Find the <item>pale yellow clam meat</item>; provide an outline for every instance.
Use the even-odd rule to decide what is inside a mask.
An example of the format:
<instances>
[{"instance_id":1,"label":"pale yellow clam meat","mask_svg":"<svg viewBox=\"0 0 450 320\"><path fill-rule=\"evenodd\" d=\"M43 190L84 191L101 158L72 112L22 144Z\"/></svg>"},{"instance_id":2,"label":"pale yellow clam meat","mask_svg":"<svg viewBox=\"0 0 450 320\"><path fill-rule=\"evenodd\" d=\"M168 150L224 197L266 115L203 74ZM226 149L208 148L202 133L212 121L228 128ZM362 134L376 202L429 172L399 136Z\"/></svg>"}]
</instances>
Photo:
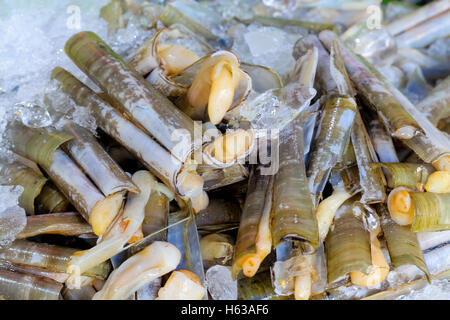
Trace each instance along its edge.
<instances>
[{"instance_id":1,"label":"pale yellow clam meat","mask_svg":"<svg viewBox=\"0 0 450 320\"><path fill-rule=\"evenodd\" d=\"M379 230L371 231L370 237L371 245L371 256L372 264L370 272L368 275L358 271L350 273L351 282L354 284L363 286L367 287L371 287L383 281L387 276L390 270L389 265L386 260L380 245L377 235Z\"/></svg>"}]
</instances>

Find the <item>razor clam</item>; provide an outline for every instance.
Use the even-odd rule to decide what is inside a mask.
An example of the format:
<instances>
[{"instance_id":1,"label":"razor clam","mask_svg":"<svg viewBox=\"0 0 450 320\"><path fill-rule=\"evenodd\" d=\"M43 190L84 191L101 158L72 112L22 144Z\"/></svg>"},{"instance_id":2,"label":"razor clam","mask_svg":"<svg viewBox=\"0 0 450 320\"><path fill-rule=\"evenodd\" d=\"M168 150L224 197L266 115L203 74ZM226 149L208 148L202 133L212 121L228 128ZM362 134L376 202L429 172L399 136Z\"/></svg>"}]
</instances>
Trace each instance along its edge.
<instances>
[{"instance_id":1,"label":"razor clam","mask_svg":"<svg viewBox=\"0 0 450 320\"><path fill-rule=\"evenodd\" d=\"M235 280L242 269L244 276L251 277L256 274L262 262L271 251L272 243L270 228L270 215L272 203L273 176L268 175L264 175L263 166L253 166L249 179L247 195L240 222L232 264L232 275Z\"/></svg>"},{"instance_id":2,"label":"razor clam","mask_svg":"<svg viewBox=\"0 0 450 320\"><path fill-rule=\"evenodd\" d=\"M379 119L372 119L369 124L369 131L371 139L376 152L380 161L380 162L393 163L400 162L397 155L396 150L393 144L392 138L386 130L381 123Z\"/></svg>"},{"instance_id":3,"label":"razor clam","mask_svg":"<svg viewBox=\"0 0 450 320\"><path fill-rule=\"evenodd\" d=\"M422 114L408 100L399 90L389 85L380 73L367 63L361 61L355 56L341 42L340 44L344 60L350 76L360 91L362 95L377 108L378 114L385 126L390 131L392 136L400 138L406 144L419 155L421 159L428 163L432 162L437 169L448 166L450 159L450 139L444 135ZM338 39L335 35L323 30L319 36L322 42L327 46L331 46L331 42ZM397 131L396 127L401 128L401 131Z\"/></svg>"},{"instance_id":4,"label":"razor clam","mask_svg":"<svg viewBox=\"0 0 450 320\"><path fill-rule=\"evenodd\" d=\"M70 133L74 138L62 145L62 147L76 162L86 173L103 193L106 196L119 192L123 193L128 191L135 193L140 192L128 176L110 157L88 130L74 123L65 124L64 130Z\"/></svg>"},{"instance_id":5,"label":"razor clam","mask_svg":"<svg viewBox=\"0 0 450 320\"><path fill-rule=\"evenodd\" d=\"M289 296L294 293L295 300L310 300L312 284L316 279L316 272L313 265L315 258L315 253L310 252L307 254L303 252L302 246L298 241L294 240L295 241L287 241L282 244L285 246L282 251L286 250L285 254L279 254L277 249L277 262L275 262L272 268L273 280L273 285L277 294ZM284 261L281 259L286 258Z\"/></svg>"},{"instance_id":6,"label":"razor clam","mask_svg":"<svg viewBox=\"0 0 450 320\"><path fill-rule=\"evenodd\" d=\"M34 276L0 269L0 298L7 300L59 300L60 295L63 285L57 282L52 280Z\"/></svg>"},{"instance_id":7,"label":"razor clam","mask_svg":"<svg viewBox=\"0 0 450 320\"><path fill-rule=\"evenodd\" d=\"M385 174L387 187L393 189L402 186L407 187L412 189L416 189L419 191L423 191L424 184L425 184L430 174L436 170L431 165L427 164L403 163L381 163L372 163L368 165L372 168L382 168Z\"/></svg>"},{"instance_id":8,"label":"razor clam","mask_svg":"<svg viewBox=\"0 0 450 320\"><path fill-rule=\"evenodd\" d=\"M144 131L122 116L120 112L112 107L86 86L64 69L57 67L52 71L52 77L60 82L62 91L70 95L78 104L84 105L92 110L100 127L108 134L113 137L139 159L140 159L147 168L165 183L181 194L191 193L193 198L204 196L205 192L198 192L202 188L202 184L195 183L191 184L190 180L198 181L197 174L191 173L189 164L184 166L180 161L147 135ZM204 208L206 204L202 203L194 208L198 211ZM186 177L191 178L184 181Z\"/></svg>"},{"instance_id":9,"label":"razor clam","mask_svg":"<svg viewBox=\"0 0 450 320\"><path fill-rule=\"evenodd\" d=\"M251 278L243 277L237 280L238 292L238 300L285 300L292 299L292 296L281 295L276 293L272 285L271 276L271 271L262 271L264 272L259 272L252 277Z\"/></svg>"},{"instance_id":10,"label":"razor clam","mask_svg":"<svg viewBox=\"0 0 450 320\"><path fill-rule=\"evenodd\" d=\"M35 200L41 192L48 179L43 176L43 175L30 168L15 161L11 163L0 163L0 182L5 185L19 185L23 187L23 191L19 198L19 205L24 208L27 214L32 215L36 214L34 204Z\"/></svg>"},{"instance_id":11,"label":"razor clam","mask_svg":"<svg viewBox=\"0 0 450 320\"><path fill-rule=\"evenodd\" d=\"M66 264L77 249L42 243L38 243L19 239L15 241L8 247L0 249L0 259L7 261L14 264L40 268L50 272L65 273L66 271ZM103 262L81 273L80 275L104 278L108 276L110 269L110 264L107 262Z\"/></svg>"},{"instance_id":12,"label":"razor clam","mask_svg":"<svg viewBox=\"0 0 450 320\"><path fill-rule=\"evenodd\" d=\"M289 123L281 133L279 149L280 160L279 167L274 179L274 189L272 210L273 212L271 227L273 246L275 247L283 240L293 239L304 241L314 248L318 246L319 240L317 221L313 211L314 205L309 190L305 169L303 149L303 131L301 127L301 123L298 118Z\"/></svg>"},{"instance_id":13,"label":"razor clam","mask_svg":"<svg viewBox=\"0 0 450 320\"><path fill-rule=\"evenodd\" d=\"M147 82L102 40L94 32L81 32L71 37L66 43L65 48L66 54L109 96L117 102L120 106L133 120L138 122L143 127L163 146L182 162L184 162L198 144L195 143L194 122L185 114L177 108L164 96ZM178 133L178 140L173 139L173 130Z\"/></svg>"},{"instance_id":14,"label":"razor clam","mask_svg":"<svg viewBox=\"0 0 450 320\"><path fill-rule=\"evenodd\" d=\"M389 217L389 213L385 204L377 204L376 208L378 213L381 217L381 226L388 248L392 266L396 268L408 264L414 265L425 273L428 279L430 277L424 257L417 238L417 234L410 231L408 227L398 225Z\"/></svg>"},{"instance_id":15,"label":"razor clam","mask_svg":"<svg viewBox=\"0 0 450 320\"><path fill-rule=\"evenodd\" d=\"M52 180L70 201L81 215L86 219L92 227L94 232L98 235L102 234L110 224L118 213L122 205L123 199L123 195L119 193L113 194L105 198L100 192L84 174L75 163L71 160L69 156L62 151L58 149L53 152L53 156L51 165L47 167L42 166Z\"/></svg>"},{"instance_id":16,"label":"razor clam","mask_svg":"<svg viewBox=\"0 0 450 320\"><path fill-rule=\"evenodd\" d=\"M30 217L27 217L27 223L25 227L16 237L16 239L20 239L32 237L43 234L57 234L67 236L76 236L93 233L92 227L83 219L81 215L76 212L63 212L61 213L43 214Z\"/></svg>"},{"instance_id":17,"label":"razor clam","mask_svg":"<svg viewBox=\"0 0 450 320\"><path fill-rule=\"evenodd\" d=\"M70 260L67 264L66 271L71 275L68 280L71 283L76 280L77 274L81 273L109 259L122 251L125 244L130 241L138 229L140 228L145 217L145 207L148 201L151 192L157 182L153 176L148 171L142 170L136 172L132 177L133 182L137 185L140 190L140 194L129 194L122 214L115 219L107 231L101 237L97 245L87 250L77 252L73 254Z\"/></svg>"},{"instance_id":18,"label":"razor clam","mask_svg":"<svg viewBox=\"0 0 450 320\"><path fill-rule=\"evenodd\" d=\"M36 199L36 209L38 214L60 212L64 212L68 210L70 204L66 197L61 193L51 181L48 181L44 186L41 192Z\"/></svg>"}]
</instances>

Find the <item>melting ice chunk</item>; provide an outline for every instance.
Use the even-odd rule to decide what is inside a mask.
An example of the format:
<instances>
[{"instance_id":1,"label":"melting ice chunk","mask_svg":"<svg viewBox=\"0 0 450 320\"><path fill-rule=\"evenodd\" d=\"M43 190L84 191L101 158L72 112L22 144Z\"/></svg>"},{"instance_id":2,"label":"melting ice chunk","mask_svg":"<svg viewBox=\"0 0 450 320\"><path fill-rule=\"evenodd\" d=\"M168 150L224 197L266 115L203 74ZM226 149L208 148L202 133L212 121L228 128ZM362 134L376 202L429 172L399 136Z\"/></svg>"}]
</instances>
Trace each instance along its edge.
<instances>
[{"instance_id":1,"label":"melting ice chunk","mask_svg":"<svg viewBox=\"0 0 450 320\"><path fill-rule=\"evenodd\" d=\"M237 300L237 281L232 280L231 272L229 268L224 266L219 265L215 265L207 270L206 275L206 281L208 290L213 300Z\"/></svg>"}]
</instances>

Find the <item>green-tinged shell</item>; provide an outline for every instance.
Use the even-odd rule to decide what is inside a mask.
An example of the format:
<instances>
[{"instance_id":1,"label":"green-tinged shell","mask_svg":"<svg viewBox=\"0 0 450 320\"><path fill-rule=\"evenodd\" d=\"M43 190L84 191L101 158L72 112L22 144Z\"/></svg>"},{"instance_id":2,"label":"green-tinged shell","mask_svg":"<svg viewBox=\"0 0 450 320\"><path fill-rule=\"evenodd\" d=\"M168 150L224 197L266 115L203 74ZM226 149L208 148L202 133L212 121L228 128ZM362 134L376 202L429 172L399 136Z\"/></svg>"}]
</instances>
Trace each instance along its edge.
<instances>
[{"instance_id":1,"label":"green-tinged shell","mask_svg":"<svg viewBox=\"0 0 450 320\"><path fill-rule=\"evenodd\" d=\"M0 297L5 300L58 300L62 289L64 285L52 280L25 274L0 269Z\"/></svg>"},{"instance_id":2,"label":"green-tinged shell","mask_svg":"<svg viewBox=\"0 0 450 320\"><path fill-rule=\"evenodd\" d=\"M235 229L239 227L241 213L241 209L238 202L232 197L217 196L211 195L209 200L209 204L207 208L197 213L195 217L197 226L200 231L218 232L227 229Z\"/></svg>"},{"instance_id":3,"label":"green-tinged shell","mask_svg":"<svg viewBox=\"0 0 450 320\"><path fill-rule=\"evenodd\" d=\"M161 14L159 20L165 24L166 26L170 26L178 23L183 25L194 33L199 35L203 37L209 41L218 41L219 38L206 28L197 22L193 20L171 5L169 3L164 9Z\"/></svg>"},{"instance_id":4,"label":"green-tinged shell","mask_svg":"<svg viewBox=\"0 0 450 320\"><path fill-rule=\"evenodd\" d=\"M66 265L73 254L80 250L76 249L43 243L38 243L25 240L16 240L8 247L0 249L0 259L6 260L14 264L25 265L42 268L51 271L65 273L66 271ZM105 278L108 276L110 270L110 266L109 262L104 262L84 272L83 275Z\"/></svg>"},{"instance_id":5,"label":"green-tinged shell","mask_svg":"<svg viewBox=\"0 0 450 320\"><path fill-rule=\"evenodd\" d=\"M92 111L97 123L107 134L111 136L127 149L131 153L137 157L147 168L165 183L176 190L176 178L183 164L174 157L138 127L130 121L123 117L121 113L110 105L72 75L68 72L60 67L56 67L52 72L52 78L58 80L61 85L62 91L69 95L76 103L87 107Z\"/></svg>"},{"instance_id":6,"label":"green-tinged shell","mask_svg":"<svg viewBox=\"0 0 450 320\"><path fill-rule=\"evenodd\" d=\"M53 152L53 157L50 166L43 166L43 168L50 178L58 188L67 198L77 210L89 222L89 216L92 210L97 203L105 198L101 193L84 174L78 166L71 160L69 156L59 149Z\"/></svg>"},{"instance_id":7,"label":"green-tinged shell","mask_svg":"<svg viewBox=\"0 0 450 320\"><path fill-rule=\"evenodd\" d=\"M211 267L215 265L230 265L233 254L234 248L234 242L233 238L229 235L221 233L212 233L202 237L200 240L200 246L204 265L205 269L209 269Z\"/></svg>"},{"instance_id":8,"label":"green-tinged shell","mask_svg":"<svg viewBox=\"0 0 450 320\"><path fill-rule=\"evenodd\" d=\"M438 84L430 93L430 94L421 101L416 105L417 109L426 114L428 119L435 125L442 119L450 117L450 76L449 76Z\"/></svg>"},{"instance_id":9,"label":"green-tinged shell","mask_svg":"<svg viewBox=\"0 0 450 320\"><path fill-rule=\"evenodd\" d=\"M197 170L204 182L204 190L208 191L216 189L232 184L245 180L248 176L248 168L239 163L236 163L232 165L221 169L216 168L212 168L209 166L202 166L200 164Z\"/></svg>"},{"instance_id":10,"label":"green-tinged shell","mask_svg":"<svg viewBox=\"0 0 450 320\"><path fill-rule=\"evenodd\" d=\"M274 194L272 212L273 215L271 228L273 244L275 248L282 240L293 239L305 241L313 247L317 247L319 240L317 221L314 212L314 205L310 194L305 170L303 146L303 131L298 120L296 119L286 126L281 134L279 149L279 158L280 156L279 168L275 176L274 185Z\"/></svg>"},{"instance_id":11,"label":"green-tinged shell","mask_svg":"<svg viewBox=\"0 0 450 320\"><path fill-rule=\"evenodd\" d=\"M327 260L328 280L330 284L341 279L351 272L359 271L365 274L369 274L371 264L371 254L369 234L365 229L362 221L353 215L353 204L354 198L346 201L340 208L335 216L334 225L329 232L325 241L325 248Z\"/></svg>"},{"instance_id":12,"label":"green-tinged shell","mask_svg":"<svg viewBox=\"0 0 450 320\"><path fill-rule=\"evenodd\" d=\"M365 99L367 103L377 111L378 115L394 137L408 139L423 131L421 127L411 115L405 110L400 102L395 98L382 80L378 79L376 75L367 67L366 63L362 62L360 57L354 54L339 40L337 35L329 31L322 31L319 36L320 39L328 49L331 49L333 41L338 41L343 59L350 77L359 92Z\"/></svg>"},{"instance_id":13,"label":"green-tinged shell","mask_svg":"<svg viewBox=\"0 0 450 320\"><path fill-rule=\"evenodd\" d=\"M269 26L276 27L280 28L289 26L300 27L310 30L314 31L331 30L339 34L339 30L336 25L332 24L327 24L307 21L288 19L276 17L264 16L258 15L254 15L251 19L242 21L242 22L247 24L254 23L258 23L265 26Z\"/></svg>"},{"instance_id":14,"label":"green-tinged shell","mask_svg":"<svg viewBox=\"0 0 450 320\"><path fill-rule=\"evenodd\" d=\"M233 266L232 273L234 280L242 269L238 264L239 261L247 256L257 254L257 249L256 244L259 231L260 222L266 210L268 205L271 205L266 198L271 197L269 188L272 186L272 176L262 174L261 170L264 166L254 166L251 171L248 183L248 189L246 198L240 221L233 259Z\"/></svg>"},{"instance_id":15,"label":"green-tinged shell","mask_svg":"<svg viewBox=\"0 0 450 320\"><path fill-rule=\"evenodd\" d=\"M351 130L355 116L356 104L353 98L343 96L333 95L327 100L323 108L320 123L316 135L315 142L310 157L311 160L308 167L307 173L309 180L309 185L311 192L317 196L321 194L331 170L336 164L344 152L349 140Z\"/></svg>"},{"instance_id":16,"label":"green-tinged shell","mask_svg":"<svg viewBox=\"0 0 450 320\"><path fill-rule=\"evenodd\" d=\"M390 217L386 207L383 203L377 206L377 211L382 215L381 222L381 226L387 245L391 261L391 265L394 267L399 267L403 265L414 265L424 272L428 279L430 277L425 260L417 239L417 235L406 226L401 226L394 222Z\"/></svg>"},{"instance_id":17,"label":"green-tinged shell","mask_svg":"<svg viewBox=\"0 0 450 320\"><path fill-rule=\"evenodd\" d=\"M211 47L203 40L181 24L175 24L170 28L164 28L157 30L155 34L144 43L128 60L129 65L133 68L140 74L144 76L153 70L158 69L157 76L153 79L146 77L150 82L155 85L160 82L167 82L167 86L176 88L177 84L171 80L167 75L166 65L159 53L159 48L161 43L170 43L175 42L175 44L183 46L183 38L187 38L190 43L194 39L196 43L195 53L202 56L211 51L212 51ZM186 90L186 88L182 86L178 88Z\"/></svg>"},{"instance_id":18,"label":"green-tinged shell","mask_svg":"<svg viewBox=\"0 0 450 320\"><path fill-rule=\"evenodd\" d=\"M67 236L77 236L91 233L93 232L91 226L85 221L81 215L75 212L61 212L63 213L44 214L27 217L27 223L25 227L16 237L16 239L20 239L27 238L43 234L57 234Z\"/></svg>"},{"instance_id":19,"label":"green-tinged shell","mask_svg":"<svg viewBox=\"0 0 450 320\"><path fill-rule=\"evenodd\" d=\"M361 201L368 204L373 203L383 202L386 200L386 196L384 183L385 179L383 174L380 168L374 168L370 166L371 163L376 162L376 155L371 141L359 112L358 110L356 113L352 131L351 138L357 162L360 178L360 185L362 189L362 196Z\"/></svg>"},{"instance_id":20,"label":"green-tinged shell","mask_svg":"<svg viewBox=\"0 0 450 320\"><path fill-rule=\"evenodd\" d=\"M70 289L66 287L62 290L62 295L65 301L66 300L92 300L93 296L95 295L96 291L91 285L87 285L83 286L79 289Z\"/></svg>"},{"instance_id":21,"label":"green-tinged shell","mask_svg":"<svg viewBox=\"0 0 450 320\"><path fill-rule=\"evenodd\" d=\"M271 279L271 271L265 271L264 272L260 272L251 278L243 277L237 280L238 292L238 299L241 300L293 300L293 295L289 296L281 295L277 294L274 290Z\"/></svg>"},{"instance_id":22,"label":"green-tinged shell","mask_svg":"<svg viewBox=\"0 0 450 320\"><path fill-rule=\"evenodd\" d=\"M102 192L106 196L119 192L130 192L137 193L140 191L130 178L108 154L90 132L86 129L74 123L65 124L64 130L75 137L62 145L63 148L76 162L93 181Z\"/></svg>"},{"instance_id":23,"label":"green-tinged shell","mask_svg":"<svg viewBox=\"0 0 450 320\"><path fill-rule=\"evenodd\" d=\"M36 199L36 208L38 214L50 213L59 212L66 212L69 206L69 202L65 196L56 188L53 183L49 182L44 185L44 186L40 194Z\"/></svg>"},{"instance_id":24,"label":"green-tinged shell","mask_svg":"<svg viewBox=\"0 0 450 320\"><path fill-rule=\"evenodd\" d=\"M100 10L100 17L106 21L108 25L108 33L111 34L116 32L120 29L125 27L125 24L123 15L122 0L112 0L111 2L104 6Z\"/></svg>"},{"instance_id":25,"label":"green-tinged shell","mask_svg":"<svg viewBox=\"0 0 450 320\"><path fill-rule=\"evenodd\" d=\"M416 232L424 232L435 231L450 230L450 194L441 193L443 194L427 192L409 192L414 210L414 219L411 227L411 231Z\"/></svg>"},{"instance_id":26,"label":"green-tinged shell","mask_svg":"<svg viewBox=\"0 0 450 320\"><path fill-rule=\"evenodd\" d=\"M162 145L181 161L185 160L190 154L194 147L194 122L187 115L182 112L167 98L134 70L100 38L94 32L81 32L71 37L66 43L65 48L66 53L77 65L83 71L111 98L117 102L121 109L127 113L129 117L138 123ZM173 133L176 129L179 134L179 139L173 139Z\"/></svg>"},{"instance_id":27,"label":"green-tinged shell","mask_svg":"<svg viewBox=\"0 0 450 320\"><path fill-rule=\"evenodd\" d=\"M4 164L0 166L0 183L8 185L19 185L23 187L23 191L19 198L19 206L25 209L26 213L30 215L35 215L35 210L34 203L37 196L39 195L47 180L43 175L36 172L36 171L17 162L14 162L10 164Z\"/></svg>"},{"instance_id":28,"label":"green-tinged shell","mask_svg":"<svg viewBox=\"0 0 450 320\"><path fill-rule=\"evenodd\" d=\"M52 160L53 152L66 142L73 138L70 134L64 132L60 132L52 130L48 130L40 128L38 129L34 129L20 125L16 125L9 130L9 135L12 141L13 145L12 147L14 151L20 155L29 159L43 166L50 166Z\"/></svg>"},{"instance_id":29,"label":"green-tinged shell","mask_svg":"<svg viewBox=\"0 0 450 320\"><path fill-rule=\"evenodd\" d=\"M429 284L428 278L424 277L424 278L401 285L395 288L393 288L380 292L374 294L366 297L361 300L393 300L401 296L409 294L415 290L419 290L422 289ZM438 274L431 276L431 280L450 280L450 269L441 272Z\"/></svg>"},{"instance_id":30,"label":"green-tinged shell","mask_svg":"<svg viewBox=\"0 0 450 320\"><path fill-rule=\"evenodd\" d=\"M370 166L372 168L382 168L386 170L385 174L387 186L392 189L402 186L407 187L421 191L423 190L423 184L425 184L429 175L436 170L431 165L427 164L405 163L371 163Z\"/></svg>"}]
</instances>

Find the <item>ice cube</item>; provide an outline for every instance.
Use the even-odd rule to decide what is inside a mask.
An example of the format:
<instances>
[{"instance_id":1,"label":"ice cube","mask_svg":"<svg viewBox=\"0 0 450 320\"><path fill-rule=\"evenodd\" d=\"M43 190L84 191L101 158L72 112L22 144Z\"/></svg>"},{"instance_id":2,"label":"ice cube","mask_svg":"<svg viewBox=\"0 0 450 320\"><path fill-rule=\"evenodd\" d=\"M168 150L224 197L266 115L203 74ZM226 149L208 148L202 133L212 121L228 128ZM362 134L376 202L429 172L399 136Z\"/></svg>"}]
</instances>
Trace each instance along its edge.
<instances>
[{"instance_id":1,"label":"ice cube","mask_svg":"<svg viewBox=\"0 0 450 320\"><path fill-rule=\"evenodd\" d=\"M228 267L219 265L215 265L207 270L206 274L206 278L207 288L213 300L237 300L237 281L232 280L231 272Z\"/></svg>"},{"instance_id":2,"label":"ice cube","mask_svg":"<svg viewBox=\"0 0 450 320\"><path fill-rule=\"evenodd\" d=\"M25 210L17 205L16 205L0 211L0 247L7 246L15 240L16 235L22 231L26 225L26 215Z\"/></svg>"}]
</instances>

